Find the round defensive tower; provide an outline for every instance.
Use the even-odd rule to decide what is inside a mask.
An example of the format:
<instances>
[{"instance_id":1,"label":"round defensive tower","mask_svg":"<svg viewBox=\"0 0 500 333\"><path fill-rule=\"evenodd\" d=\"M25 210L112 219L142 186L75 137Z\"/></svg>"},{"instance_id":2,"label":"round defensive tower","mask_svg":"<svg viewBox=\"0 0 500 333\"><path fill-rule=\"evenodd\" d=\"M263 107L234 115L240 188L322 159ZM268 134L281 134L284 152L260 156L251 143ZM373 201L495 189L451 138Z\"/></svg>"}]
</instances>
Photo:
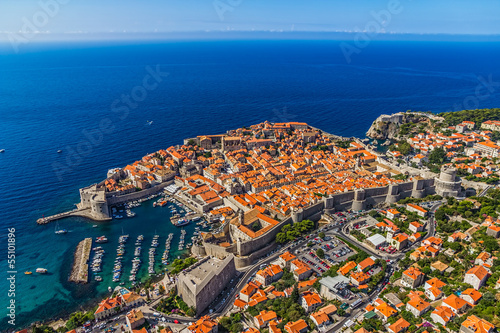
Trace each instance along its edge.
<instances>
[{"instance_id":1,"label":"round defensive tower","mask_svg":"<svg viewBox=\"0 0 500 333\"><path fill-rule=\"evenodd\" d=\"M456 175L457 172L455 168L443 166L440 173L439 177L435 177L435 188L436 194L440 195L444 197L454 196L455 197L460 195L461 189L461 181Z\"/></svg>"}]
</instances>

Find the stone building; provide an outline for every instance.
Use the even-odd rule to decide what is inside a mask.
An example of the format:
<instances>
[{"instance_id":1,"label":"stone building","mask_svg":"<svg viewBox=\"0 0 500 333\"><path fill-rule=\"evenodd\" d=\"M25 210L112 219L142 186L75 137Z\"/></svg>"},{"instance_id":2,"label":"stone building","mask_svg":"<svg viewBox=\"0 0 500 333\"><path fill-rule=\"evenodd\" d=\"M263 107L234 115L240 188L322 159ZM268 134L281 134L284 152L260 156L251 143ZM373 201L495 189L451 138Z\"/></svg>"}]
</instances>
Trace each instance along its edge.
<instances>
[{"instance_id":1,"label":"stone building","mask_svg":"<svg viewBox=\"0 0 500 333\"><path fill-rule=\"evenodd\" d=\"M110 219L109 209L108 207L105 189L102 185L100 188L97 184L93 184L93 185L80 189L80 195L81 201L78 205L78 209L89 209L92 217L97 220L106 220Z\"/></svg>"},{"instance_id":2,"label":"stone building","mask_svg":"<svg viewBox=\"0 0 500 333\"><path fill-rule=\"evenodd\" d=\"M234 263L234 255L229 255L223 260L216 258L207 257L179 274L177 284L177 291L187 305L195 308L197 314L202 313L207 307L220 293L234 276L236 271Z\"/></svg>"},{"instance_id":3,"label":"stone building","mask_svg":"<svg viewBox=\"0 0 500 333\"><path fill-rule=\"evenodd\" d=\"M456 176L456 172L457 172L455 168L450 168L443 166L441 170L440 176L435 178L435 193L444 197L454 196L455 197L461 195L461 180Z\"/></svg>"}]
</instances>

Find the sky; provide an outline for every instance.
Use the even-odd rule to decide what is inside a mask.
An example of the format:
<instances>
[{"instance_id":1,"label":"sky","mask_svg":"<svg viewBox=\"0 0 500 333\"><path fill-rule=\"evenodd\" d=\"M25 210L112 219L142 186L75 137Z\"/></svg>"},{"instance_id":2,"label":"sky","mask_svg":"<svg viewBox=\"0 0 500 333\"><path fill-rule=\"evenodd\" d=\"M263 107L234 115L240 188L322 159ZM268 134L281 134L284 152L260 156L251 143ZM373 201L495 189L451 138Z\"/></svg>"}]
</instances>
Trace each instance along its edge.
<instances>
[{"instance_id":1,"label":"sky","mask_svg":"<svg viewBox=\"0 0 500 333\"><path fill-rule=\"evenodd\" d=\"M244 31L269 31L350 32L371 31L390 34L450 34L489 35L500 34L500 0L300 0L145 0L3 0L0 5L0 35L25 34L35 31L45 35L72 34L91 34L95 36L104 36L108 34L158 33Z\"/></svg>"}]
</instances>

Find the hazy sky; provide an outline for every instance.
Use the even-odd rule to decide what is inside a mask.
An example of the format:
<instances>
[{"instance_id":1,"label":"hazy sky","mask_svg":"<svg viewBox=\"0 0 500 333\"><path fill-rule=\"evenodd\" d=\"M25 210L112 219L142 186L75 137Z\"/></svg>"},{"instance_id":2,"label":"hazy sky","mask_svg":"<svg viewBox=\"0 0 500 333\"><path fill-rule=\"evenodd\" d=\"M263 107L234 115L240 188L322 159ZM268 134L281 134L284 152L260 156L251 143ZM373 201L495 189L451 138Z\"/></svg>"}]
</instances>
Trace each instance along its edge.
<instances>
[{"instance_id":1,"label":"hazy sky","mask_svg":"<svg viewBox=\"0 0 500 333\"><path fill-rule=\"evenodd\" d=\"M30 25L39 31L53 33L73 33L77 32L92 33L171 32L194 31L258 30L269 31L363 31L372 28L378 32L401 33L496 34L500 34L500 0L310 0L147 0L143 1L121 0L3 0L0 6L0 32L14 32L18 33ZM392 14L378 17L381 23L375 23L374 13L388 13L392 8ZM46 4L50 10L42 9L42 4Z\"/></svg>"}]
</instances>

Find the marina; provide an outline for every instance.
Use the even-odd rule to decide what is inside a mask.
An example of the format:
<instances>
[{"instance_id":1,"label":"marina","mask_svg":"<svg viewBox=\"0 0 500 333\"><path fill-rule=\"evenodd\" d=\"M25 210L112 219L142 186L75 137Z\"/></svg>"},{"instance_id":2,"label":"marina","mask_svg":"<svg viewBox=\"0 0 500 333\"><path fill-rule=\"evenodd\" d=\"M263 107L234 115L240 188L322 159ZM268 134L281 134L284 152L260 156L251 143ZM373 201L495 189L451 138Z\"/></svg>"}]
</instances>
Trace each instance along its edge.
<instances>
[{"instance_id":1,"label":"marina","mask_svg":"<svg viewBox=\"0 0 500 333\"><path fill-rule=\"evenodd\" d=\"M88 254L81 254L84 244L80 244L75 254L74 270L70 275L70 280L79 283L92 282L98 292L102 293L106 292L108 287L114 288L119 285L127 287L131 287L149 278L163 274L174 258L182 258L189 250L191 245L199 238L201 231L211 229L213 225L208 225L203 216L192 211L187 205L176 199L175 194L176 186L166 187L164 192L128 202L118 206L114 206L110 208L115 216L112 220L101 223L87 223L73 224L71 218L62 222L57 223L55 227L51 229L51 233L58 237L63 233L56 233L56 231L64 230L65 239L73 239L79 234L91 235L88 240ZM25 277L35 273L34 267L32 271L25 271ZM173 222L182 221L180 226L176 226ZM60 228L63 223L68 223L64 229Z\"/></svg>"}]
</instances>

